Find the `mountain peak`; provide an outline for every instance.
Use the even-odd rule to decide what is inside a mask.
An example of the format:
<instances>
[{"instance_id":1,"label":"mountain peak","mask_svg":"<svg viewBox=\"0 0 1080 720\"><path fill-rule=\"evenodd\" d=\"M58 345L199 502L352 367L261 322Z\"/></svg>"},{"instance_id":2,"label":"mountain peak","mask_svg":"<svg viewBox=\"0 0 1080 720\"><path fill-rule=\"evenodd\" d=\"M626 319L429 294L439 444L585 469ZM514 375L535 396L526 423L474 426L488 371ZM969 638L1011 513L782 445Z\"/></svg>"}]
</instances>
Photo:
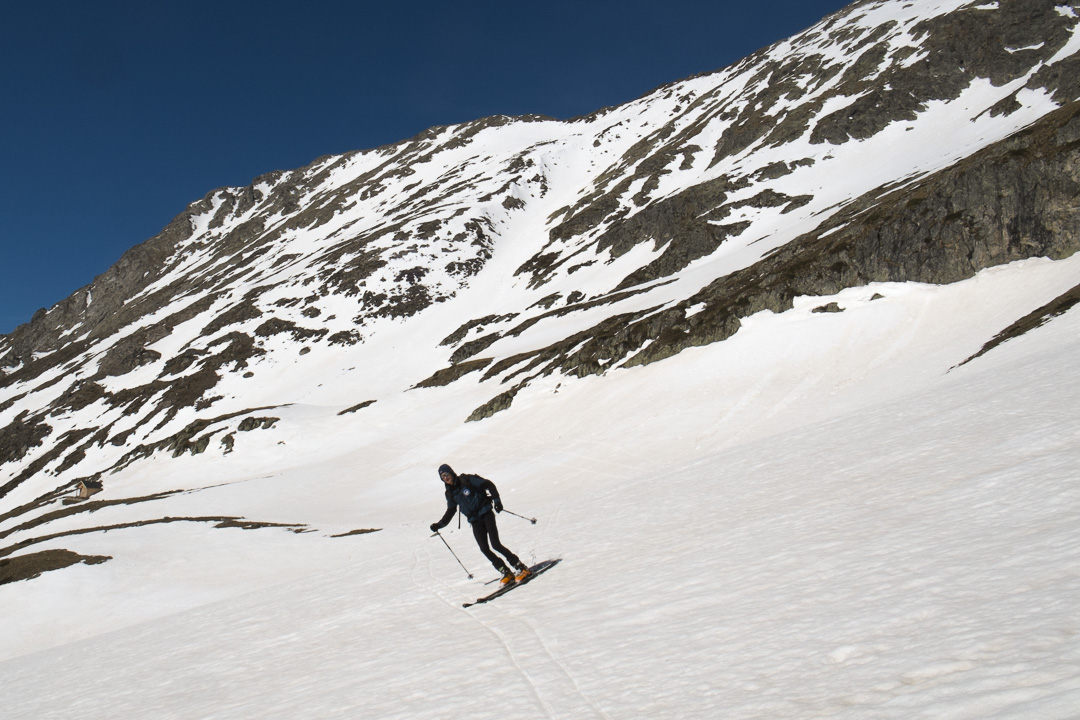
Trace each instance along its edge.
<instances>
[{"instance_id":1,"label":"mountain peak","mask_svg":"<svg viewBox=\"0 0 1080 720\"><path fill-rule=\"evenodd\" d=\"M1046 202L1020 197L988 218L977 198L1016 182L1015 154L1035 152L1048 158L1040 172L1060 173L1076 97L1077 17L1072 7L1051 1L980 3L952 0L932 3L866 2L853 4L809 29L721 70L669 84L633 102L567 122L538 116L494 117L435 129L379 149L320 158L303 169L266 173L244 188L223 187L192 204L157 236L134 248L94 282L0 341L4 388L1 423L28 423L49 439L8 456L9 490L76 452L87 456L63 473L101 474L110 461L93 462L94 448L170 436L192 420L192 408L230 410L267 403L225 379L265 375L284 381L282 353L298 380L315 358L337 357L335 374L352 365L351 352L404 322L423 338L421 317L442 317L426 341L427 369L400 384L401 390L483 366L493 402L461 413L475 419L504 406L534 378L554 372L585 375L668 357L680 349L729 337L747 315L762 309L783 310L799 293L824 294L871 281L952 282L990 265L1040 253L1058 257L1073 251L1073 239L1039 231L1050 223ZM923 208L937 225L925 251L907 227L886 243L879 237L889 223L910 224L909 209L932 198ZM75 441L63 424L87 426L78 416L88 388L95 388L93 442ZM1031 231L1017 238L1014 217L1032 218ZM981 184L956 192L978 170ZM134 430L126 419L145 413Z\"/></svg>"}]
</instances>

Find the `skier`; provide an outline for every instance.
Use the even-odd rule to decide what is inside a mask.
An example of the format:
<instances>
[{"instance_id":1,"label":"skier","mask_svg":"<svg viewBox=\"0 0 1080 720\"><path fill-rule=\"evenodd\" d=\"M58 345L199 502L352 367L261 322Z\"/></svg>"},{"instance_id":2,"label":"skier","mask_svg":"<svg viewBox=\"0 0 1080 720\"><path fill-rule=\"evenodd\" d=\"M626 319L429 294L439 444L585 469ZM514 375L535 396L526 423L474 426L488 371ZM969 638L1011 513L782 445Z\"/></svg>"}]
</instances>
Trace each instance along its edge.
<instances>
[{"instance_id":1,"label":"skier","mask_svg":"<svg viewBox=\"0 0 1080 720\"><path fill-rule=\"evenodd\" d=\"M529 568L513 553L502 545L499 538L495 515L503 510L497 487L490 481L477 475L465 474L459 475L446 463L438 468L439 477L444 484L447 509L442 518L430 526L431 532L437 532L449 523L455 512L459 508L472 526L473 533L480 550L503 576L501 581L503 585L525 579L530 573ZM516 576L491 548L503 555L518 572Z\"/></svg>"}]
</instances>

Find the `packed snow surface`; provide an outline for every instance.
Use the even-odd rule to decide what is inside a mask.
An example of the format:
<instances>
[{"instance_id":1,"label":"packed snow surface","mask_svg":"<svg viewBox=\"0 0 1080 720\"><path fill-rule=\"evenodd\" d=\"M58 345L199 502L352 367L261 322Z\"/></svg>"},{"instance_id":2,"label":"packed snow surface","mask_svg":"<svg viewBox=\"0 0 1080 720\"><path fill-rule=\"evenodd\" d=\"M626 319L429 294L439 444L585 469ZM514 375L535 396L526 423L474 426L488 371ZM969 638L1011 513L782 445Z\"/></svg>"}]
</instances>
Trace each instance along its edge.
<instances>
[{"instance_id":1,"label":"packed snow surface","mask_svg":"<svg viewBox=\"0 0 1080 720\"><path fill-rule=\"evenodd\" d=\"M344 426L332 406L288 407L276 428L244 438L246 471L204 456L160 460L140 482L194 490L163 501L177 517L208 510L310 525L310 532L168 524L71 537L54 545L114 559L0 587L5 616L21 618L1 628L0 701L5 718L537 718L1074 717L1080 704L1080 421L1075 359L1080 351L1080 313L1072 311L959 367L997 331L1080 282L1080 260L1031 260L993 269L951 287L887 284L847 290L832 298L800 298L790 312L752 316L734 338L645 367L613 370L605 376L532 388L510 410L477 424L439 416L455 387L416 391ZM539 521L499 516L504 543L530 561L563 558L557 568L492 603L463 610L494 578L465 528L443 531L473 580L427 527L445 508L435 469L442 461L495 480L509 509ZM124 521L124 506L99 512L96 524ZM357 528L382 528L374 533L331 538ZM833 300L843 313L811 312Z\"/></svg>"}]
</instances>

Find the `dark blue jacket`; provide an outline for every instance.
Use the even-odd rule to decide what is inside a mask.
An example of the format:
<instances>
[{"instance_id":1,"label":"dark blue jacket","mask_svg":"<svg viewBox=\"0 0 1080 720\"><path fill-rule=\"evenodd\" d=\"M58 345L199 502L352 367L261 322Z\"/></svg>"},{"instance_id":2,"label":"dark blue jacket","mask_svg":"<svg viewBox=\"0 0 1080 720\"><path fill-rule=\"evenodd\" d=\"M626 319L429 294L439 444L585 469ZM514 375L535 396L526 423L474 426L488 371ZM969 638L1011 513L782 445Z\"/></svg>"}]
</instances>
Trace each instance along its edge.
<instances>
[{"instance_id":1,"label":"dark blue jacket","mask_svg":"<svg viewBox=\"0 0 1080 720\"><path fill-rule=\"evenodd\" d=\"M451 475L455 478L453 484L446 486L445 493L447 504L447 509L444 515L437 524L440 528L445 526L449 523L458 508L471 524L487 513L492 511L493 500L498 499L499 495L496 486L490 481L477 475L466 474L458 475L450 470Z\"/></svg>"}]
</instances>

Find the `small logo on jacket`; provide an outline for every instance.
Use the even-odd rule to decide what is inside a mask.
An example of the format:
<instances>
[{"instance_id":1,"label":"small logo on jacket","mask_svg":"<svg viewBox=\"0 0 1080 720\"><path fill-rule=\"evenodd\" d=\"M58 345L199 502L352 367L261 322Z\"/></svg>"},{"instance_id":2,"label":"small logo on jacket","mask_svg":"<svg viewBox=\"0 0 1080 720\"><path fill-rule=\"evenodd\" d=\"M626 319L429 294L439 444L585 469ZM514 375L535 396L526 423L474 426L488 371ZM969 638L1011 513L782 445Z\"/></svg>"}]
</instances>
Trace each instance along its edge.
<instances>
[{"instance_id":1,"label":"small logo on jacket","mask_svg":"<svg viewBox=\"0 0 1080 720\"><path fill-rule=\"evenodd\" d=\"M467 496L471 495L471 493L469 489L465 489L463 492L464 495Z\"/></svg>"}]
</instances>

